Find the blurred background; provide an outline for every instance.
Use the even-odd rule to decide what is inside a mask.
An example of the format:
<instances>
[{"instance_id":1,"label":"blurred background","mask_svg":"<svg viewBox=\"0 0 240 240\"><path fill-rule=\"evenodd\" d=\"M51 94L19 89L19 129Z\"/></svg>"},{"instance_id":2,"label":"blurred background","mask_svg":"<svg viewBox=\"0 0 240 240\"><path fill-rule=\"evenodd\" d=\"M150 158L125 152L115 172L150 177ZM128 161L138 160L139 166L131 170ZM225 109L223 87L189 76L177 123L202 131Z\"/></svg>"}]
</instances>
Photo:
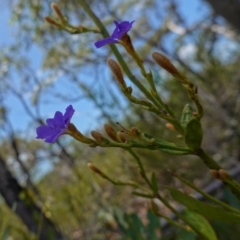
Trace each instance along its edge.
<instances>
[{"instance_id":1,"label":"blurred background","mask_svg":"<svg viewBox=\"0 0 240 240\"><path fill-rule=\"evenodd\" d=\"M0 239L6 240L39 239L112 239L154 239L143 235L130 236L121 220L121 216L125 216L125 221L135 221L136 225L132 225L132 232L142 226L153 226L157 233L155 239L196 239L182 237L181 233L174 229L165 234L159 220L149 213L147 200L131 195L131 189L114 186L90 171L86 163L91 162L110 175L125 180L130 178L143 182L132 157L120 149L91 148L79 143L67 136L60 137L57 143L51 145L36 139L35 129L58 110L63 112L71 103L76 111L72 120L81 132L89 136L91 130L103 131L103 123L109 123L117 130L121 130L116 121L128 128L133 126L154 136L181 143L174 132L165 127L166 122L139 107L129 103L122 95L106 64L107 57L114 58L107 46L100 49L95 49L94 42L102 38L100 34L90 33L77 35L62 31L52 27L43 20L45 16L56 17L50 8L51 0L1 0L0 5L0 193ZM204 136L203 145L208 153L226 169L238 169L240 157L240 127L239 123L240 111L240 43L240 0L124 0L120 1L106 0L89 0L89 4L111 33L114 28L113 21L136 21L129 33L135 47L149 69L153 72L159 94L174 110L180 118L183 107L190 102L185 91L178 82L155 64L151 58L152 52L157 51L164 53L198 87L200 99L205 109L203 120ZM215 183L204 165L194 157L175 157L156 151L139 151L148 171L155 171L160 184L171 185L190 193L191 190L172 179L166 168L175 171L202 188ZM56 2L74 27L80 25L95 27L90 18L85 14L78 1L60 0ZM219 239L239 239L237 231L233 231L234 226L223 226L216 223L215 227L220 231ZM136 77L143 80L136 65L120 45L120 50ZM237 206L234 198L225 190L221 197ZM135 96L144 97L132 86ZM164 214L170 213L162 207Z\"/></svg>"}]
</instances>

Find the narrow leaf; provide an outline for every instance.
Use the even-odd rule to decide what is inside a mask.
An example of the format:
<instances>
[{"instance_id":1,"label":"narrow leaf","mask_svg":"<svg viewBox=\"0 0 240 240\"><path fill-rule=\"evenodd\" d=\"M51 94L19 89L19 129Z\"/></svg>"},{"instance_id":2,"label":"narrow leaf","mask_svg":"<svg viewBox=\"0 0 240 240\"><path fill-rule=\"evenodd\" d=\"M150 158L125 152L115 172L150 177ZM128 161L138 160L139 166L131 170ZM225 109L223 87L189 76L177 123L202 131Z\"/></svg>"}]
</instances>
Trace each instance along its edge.
<instances>
[{"instance_id":1,"label":"narrow leaf","mask_svg":"<svg viewBox=\"0 0 240 240\"><path fill-rule=\"evenodd\" d=\"M227 223L240 223L240 215L230 212L228 212L216 206L205 203L202 202L190 196L185 194L178 190L173 188L167 187L171 194L174 199L185 206L189 209L198 213L207 218L207 219L214 220Z\"/></svg>"},{"instance_id":2,"label":"narrow leaf","mask_svg":"<svg viewBox=\"0 0 240 240\"><path fill-rule=\"evenodd\" d=\"M186 128L185 138L185 142L190 149L194 150L200 148L201 146L202 139L203 133L200 121L196 119L192 119L187 125Z\"/></svg>"},{"instance_id":3,"label":"narrow leaf","mask_svg":"<svg viewBox=\"0 0 240 240\"><path fill-rule=\"evenodd\" d=\"M195 212L187 210L184 210L182 214L183 217L195 231L197 231L198 234L202 236L206 239L211 240L217 240L216 234L215 233L211 226L205 218L199 214Z\"/></svg>"},{"instance_id":4,"label":"narrow leaf","mask_svg":"<svg viewBox=\"0 0 240 240\"><path fill-rule=\"evenodd\" d=\"M183 128L187 128L186 127L189 121L193 118L192 113L193 112L191 107L190 104L186 104L182 112L181 121L180 121Z\"/></svg>"}]
</instances>

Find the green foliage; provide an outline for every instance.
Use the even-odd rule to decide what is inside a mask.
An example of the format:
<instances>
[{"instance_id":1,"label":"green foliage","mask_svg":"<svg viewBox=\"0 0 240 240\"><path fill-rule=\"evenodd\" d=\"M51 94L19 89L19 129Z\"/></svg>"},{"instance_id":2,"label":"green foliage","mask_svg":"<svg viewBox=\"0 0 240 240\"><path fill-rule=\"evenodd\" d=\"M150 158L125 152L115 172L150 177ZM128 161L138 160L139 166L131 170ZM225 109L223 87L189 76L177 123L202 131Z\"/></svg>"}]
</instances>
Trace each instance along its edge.
<instances>
[{"instance_id":1,"label":"green foliage","mask_svg":"<svg viewBox=\"0 0 240 240\"><path fill-rule=\"evenodd\" d=\"M237 209L240 210L240 203L238 199L227 189L224 189L223 195L223 199L231 206L232 206Z\"/></svg>"},{"instance_id":2,"label":"green foliage","mask_svg":"<svg viewBox=\"0 0 240 240\"><path fill-rule=\"evenodd\" d=\"M211 226L205 218L201 215L195 212L187 210L184 210L182 214L183 218L192 228L197 233L205 239L212 240L217 240L216 234L215 233Z\"/></svg>"},{"instance_id":3,"label":"green foliage","mask_svg":"<svg viewBox=\"0 0 240 240\"><path fill-rule=\"evenodd\" d=\"M185 130L187 126L190 121L193 117L192 112L193 114L193 110L190 104L186 104L182 112L181 121L180 119L181 125L182 125Z\"/></svg>"},{"instance_id":4,"label":"green foliage","mask_svg":"<svg viewBox=\"0 0 240 240\"><path fill-rule=\"evenodd\" d=\"M190 149L195 150L199 149L201 146L202 139L203 135L202 127L200 121L196 119L192 119L187 123L185 133L185 141L187 145Z\"/></svg>"},{"instance_id":5,"label":"green foliage","mask_svg":"<svg viewBox=\"0 0 240 240\"><path fill-rule=\"evenodd\" d=\"M228 212L216 206L205 203L202 202L192 197L187 195L176 189L167 187L174 199L188 208L189 210L194 211L199 214L207 218L208 219L214 220L227 223L239 223L240 221L240 214L236 214L232 212Z\"/></svg>"},{"instance_id":6,"label":"green foliage","mask_svg":"<svg viewBox=\"0 0 240 240\"><path fill-rule=\"evenodd\" d=\"M12 237L14 236L15 239L24 240L37 240L37 236L28 231L28 230L21 220L16 215L12 209L9 209L2 201L0 204L0 239L3 240L7 240Z\"/></svg>"},{"instance_id":7,"label":"green foliage","mask_svg":"<svg viewBox=\"0 0 240 240\"><path fill-rule=\"evenodd\" d=\"M171 155L188 155L202 146L217 159L217 163L230 156L237 159L239 155L239 127L236 121L239 117L239 104L236 100L239 94L239 53L235 51L223 51L218 47L225 36L213 31L218 27L226 27L218 24L214 15L203 21L210 27L202 27L201 20L198 28L186 26L178 9L178 4L169 3L159 6L157 1L143 1L131 0L118 2L108 1L87 1L107 29L111 28L112 19L123 19L134 11L136 19L135 28L131 35L133 44L138 46L138 54L144 61L146 70L151 68L160 75L154 79L156 89L148 89L148 79L143 80L140 72L144 73L141 61L136 64L142 69L135 69L136 62L121 49L121 55L132 73L126 78L126 82L136 78L151 93L150 98L157 92L161 94L164 104L158 98L156 113L142 110L141 105L135 106L129 104L120 95L115 86L104 73L102 65L110 55L108 48L101 52L94 52L93 42L102 36L91 34L71 35L48 26L42 22L46 14L56 18L50 10L50 2L19 0L11 4L12 22L16 24L16 35L14 44L8 48L3 47L1 51L2 62L7 65L8 71L0 70L2 85L0 108L5 110L0 113L1 134L8 137L1 141L1 152L6 159L13 175L29 188L31 178L39 191L39 195L31 189L35 202L40 204L44 212L69 238L94 239L109 239L108 233L115 232L111 217L101 217L103 211L105 216L110 216L110 205L117 205L126 211L137 200L131 194L146 197L153 196L152 193L141 193L134 189L118 189L99 177L86 170L86 163L91 161L115 180L128 181L136 181L144 190L147 185L143 178L143 170L139 175L139 168L129 156L115 149L106 151L95 149L86 150L75 143L61 138L59 144L48 146L31 139L33 126L27 126L26 132L18 134L11 125L10 113L15 112L30 116L34 126L42 121L39 111L51 103L83 101L87 99L94 105L99 113L97 117L97 128L101 128L102 122L119 120L128 126L136 126L143 132L148 132L152 135L145 134L149 148L158 149L162 151L138 151L146 169L146 177L154 170L150 178L151 191L162 194L167 200L171 201L162 185L176 186L180 189L184 186L175 184L165 169L178 169L194 181L201 181L201 187L211 182L201 161L196 161L193 157L175 158ZM231 231L227 224L239 222L239 216L216 206L204 203L190 197L173 188L169 188L173 198L191 210L183 212L183 217L207 239L216 239L212 229L204 218L211 219L215 225L219 239L226 239ZM155 67L149 57L154 48L160 49L173 59L180 60L182 65L178 68L199 86L201 100L206 110L202 124L192 116L195 109L188 103L180 114L183 105L189 102L188 96L177 80L165 75ZM137 214L117 214L116 219L126 239L159 239L159 218L148 211L147 216L149 223L145 224ZM79 3L62 0L59 4L64 15L75 25L96 26ZM18 239L31 239L30 235L21 222L15 222L14 215L8 212L1 215L10 217L12 221L1 220L0 238L11 237ZM170 132L162 123L169 120L169 114L173 113L184 130L186 147L184 145L183 133L178 136L177 130ZM42 59L36 68L27 53L31 46L41 50ZM50 173L43 172L40 180L34 176L41 168L37 165L42 160L51 163ZM5 102L11 102L14 95L24 105L24 110L8 109ZM195 53L189 54L190 62L178 53L189 43L195 47ZM179 230L175 239L196 239L196 235L191 231ZM140 103L146 100L144 95L133 85L133 92ZM239 203L232 195L227 201L233 206L239 209ZM233 55L224 61L219 56L220 52L228 52ZM162 27L149 20L149 12L155 20L162 18ZM168 36L174 40L170 42L171 52L163 43ZM19 149L15 149L11 142L15 133ZM226 169L234 162L231 158L223 164ZM206 130L202 141L202 127ZM20 195L21 199L28 201L25 195ZM43 76L34 73L40 69ZM20 96L26 92L29 99ZM164 116L165 120L159 119L159 115ZM220 220L225 225L217 225ZM166 113L170 106L173 110ZM238 235L237 227L233 230ZM179 29L185 33L178 34ZM141 40L135 42L135 37ZM224 235L219 234L223 229Z\"/></svg>"},{"instance_id":8,"label":"green foliage","mask_svg":"<svg viewBox=\"0 0 240 240\"><path fill-rule=\"evenodd\" d=\"M141 240L145 240L149 239L154 240L158 240L160 239L158 235L160 234L160 225L159 218L153 214L150 210L148 210L147 215L147 224L143 224L140 218L135 213L131 214L124 213L120 210L115 208L114 213L115 220L117 221L119 227L123 234L123 239L128 240L133 240L137 239Z\"/></svg>"},{"instance_id":9,"label":"green foliage","mask_svg":"<svg viewBox=\"0 0 240 240\"><path fill-rule=\"evenodd\" d=\"M183 229L179 229L179 231L178 231L176 236L176 240L196 240L197 236L197 234L192 231L188 231Z\"/></svg>"}]
</instances>

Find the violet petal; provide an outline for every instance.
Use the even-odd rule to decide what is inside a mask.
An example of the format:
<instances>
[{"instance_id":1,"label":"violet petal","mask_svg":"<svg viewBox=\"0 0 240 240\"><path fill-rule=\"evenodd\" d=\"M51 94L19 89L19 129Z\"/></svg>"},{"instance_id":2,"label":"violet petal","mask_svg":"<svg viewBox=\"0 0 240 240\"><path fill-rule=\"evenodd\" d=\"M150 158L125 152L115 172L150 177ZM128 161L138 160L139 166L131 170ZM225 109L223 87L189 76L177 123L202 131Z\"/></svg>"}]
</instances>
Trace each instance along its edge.
<instances>
[{"instance_id":1,"label":"violet petal","mask_svg":"<svg viewBox=\"0 0 240 240\"><path fill-rule=\"evenodd\" d=\"M63 114L59 111L57 111L54 116L53 123L56 128L64 128L64 123Z\"/></svg>"},{"instance_id":2,"label":"violet petal","mask_svg":"<svg viewBox=\"0 0 240 240\"><path fill-rule=\"evenodd\" d=\"M43 139L54 133L55 131L52 127L43 125L41 126L40 126L36 129L37 137L35 138L42 139Z\"/></svg>"},{"instance_id":3,"label":"violet petal","mask_svg":"<svg viewBox=\"0 0 240 240\"><path fill-rule=\"evenodd\" d=\"M72 106L73 105L69 105L66 109L66 111L63 117L64 121L64 123L67 127L75 111Z\"/></svg>"},{"instance_id":4,"label":"violet petal","mask_svg":"<svg viewBox=\"0 0 240 240\"><path fill-rule=\"evenodd\" d=\"M107 38L100 40L96 42L95 41L95 45L98 49L99 48L107 44L117 43L118 41L110 37L108 38Z\"/></svg>"}]
</instances>

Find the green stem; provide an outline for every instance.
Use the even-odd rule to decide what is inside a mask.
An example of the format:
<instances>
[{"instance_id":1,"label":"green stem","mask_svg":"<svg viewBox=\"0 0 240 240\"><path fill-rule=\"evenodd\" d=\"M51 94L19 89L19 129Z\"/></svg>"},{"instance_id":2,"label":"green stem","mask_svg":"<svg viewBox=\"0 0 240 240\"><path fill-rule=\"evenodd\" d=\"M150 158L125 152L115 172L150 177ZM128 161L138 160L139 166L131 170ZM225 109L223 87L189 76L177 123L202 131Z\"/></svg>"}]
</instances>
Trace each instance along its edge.
<instances>
[{"instance_id":1,"label":"green stem","mask_svg":"<svg viewBox=\"0 0 240 240\"><path fill-rule=\"evenodd\" d=\"M240 184L234 180L233 180L231 176L230 175L226 178L225 179L221 179L222 181L231 191L237 198L239 201L240 199ZM221 169L220 165L219 165L208 155L202 150L204 149L199 149L196 154L199 158L200 157L203 161L209 168L210 169L218 170Z\"/></svg>"},{"instance_id":2,"label":"green stem","mask_svg":"<svg viewBox=\"0 0 240 240\"><path fill-rule=\"evenodd\" d=\"M132 73L131 72L127 64L120 53L117 48L114 44L110 44L109 46L116 57L119 63L122 67L124 71L128 77L141 91L145 96L149 99L159 108L161 107L155 99L140 81L136 79ZM85 0L79 0L79 3L84 10L88 15L94 22L97 26L102 34L103 37L109 37L109 34L105 27L100 20L91 9Z\"/></svg>"},{"instance_id":3,"label":"green stem","mask_svg":"<svg viewBox=\"0 0 240 240\"><path fill-rule=\"evenodd\" d=\"M148 80L156 95L156 97L153 96L145 87L140 81L136 79L134 75L132 74L130 69L115 45L114 44L110 44L109 46L117 59L119 63L128 77L140 90L146 97L147 98L159 109L164 108L170 115L173 119L171 122L175 125L177 130L182 134L184 134L184 131L182 127L178 122L175 117L173 113L170 108L166 106L158 95L154 84L152 79ZM109 34L105 27L100 20L91 9L85 0L79 0L79 2L81 6L88 15L94 22L97 26L102 34L103 37L109 37ZM148 75L145 70L143 65L141 66L140 66L143 73L143 75Z\"/></svg>"},{"instance_id":4,"label":"green stem","mask_svg":"<svg viewBox=\"0 0 240 240\"><path fill-rule=\"evenodd\" d=\"M101 177L107 180L113 184L113 185L120 186L129 186L141 189L149 194L151 194L151 192L146 188L142 186L137 183L132 181L128 181L124 182L119 180L114 180L105 174L106 173L101 172L101 174L99 174Z\"/></svg>"},{"instance_id":5,"label":"green stem","mask_svg":"<svg viewBox=\"0 0 240 240\"><path fill-rule=\"evenodd\" d=\"M153 213L160 217L164 218L166 220L171 224L186 231L187 231L186 227L183 225L164 215L159 212L155 212Z\"/></svg>"},{"instance_id":6,"label":"green stem","mask_svg":"<svg viewBox=\"0 0 240 240\"><path fill-rule=\"evenodd\" d=\"M152 189L152 185L147 176L144 168L141 162L139 157L138 156L132 149L128 149L127 151L135 158L137 162L141 172L142 176L150 188Z\"/></svg>"},{"instance_id":7,"label":"green stem","mask_svg":"<svg viewBox=\"0 0 240 240\"><path fill-rule=\"evenodd\" d=\"M196 154L199 158L201 158L206 165L207 165L209 169L213 169L217 170L221 169L220 165L219 165L208 155L202 150L204 149L199 149Z\"/></svg>"}]
</instances>

